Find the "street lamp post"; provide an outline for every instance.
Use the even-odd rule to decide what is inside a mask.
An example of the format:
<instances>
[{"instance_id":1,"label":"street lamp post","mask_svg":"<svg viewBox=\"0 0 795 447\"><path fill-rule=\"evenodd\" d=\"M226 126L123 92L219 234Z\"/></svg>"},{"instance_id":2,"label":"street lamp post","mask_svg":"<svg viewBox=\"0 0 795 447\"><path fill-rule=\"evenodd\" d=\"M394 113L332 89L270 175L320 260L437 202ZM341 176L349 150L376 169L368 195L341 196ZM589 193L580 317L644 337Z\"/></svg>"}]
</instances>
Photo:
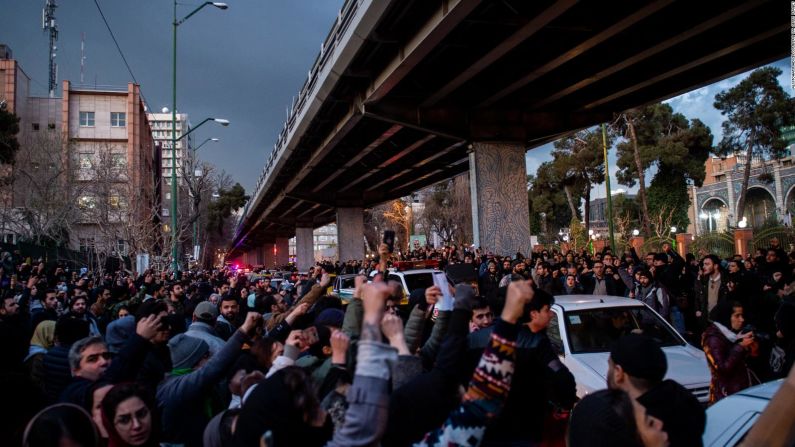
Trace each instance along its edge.
<instances>
[{"instance_id":1,"label":"street lamp post","mask_svg":"<svg viewBox=\"0 0 795 447\"><path fill-rule=\"evenodd\" d=\"M172 254L176 254L177 250L176 241L176 227L178 223L176 216L176 190L175 159L172 159L172 225L174 229L173 231L172 244ZM228 126L230 123L228 119L210 117L205 119L175 140L175 142L187 137L191 133L206 123L212 121L224 126ZM209 141L220 141L216 138L208 138L199 145L193 150L194 152ZM196 222L194 222L193 229L193 240L195 245L196 232ZM175 269L178 268L178 262L174 261L174 265ZM193 174L195 176L195 170Z\"/></svg>"},{"instance_id":2,"label":"street lamp post","mask_svg":"<svg viewBox=\"0 0 795 447\"><path fill-rule=\"evenodd\" d=\"M198 233L198 218L196 217L198 214L198 208L195 196L194 198L193 203L194 210L193 233L192 239L194 247L200 245L197 243ZM208 142L217 142L220 140L217 138L207 138L193 150L194 155L193 159L195 159L195 155L202 146ZM194 188L196 187L197 169L193 168L193 174ZM195 189L194 195L201 192ZM194 254L198 251L194 248ZM196 254L195 258L198 259L198 254Z\"/></svg>"},{"instance_id":3,"label":"street lamp post","mask_svg":"<svg viewBox=\"0 0 795 447\"><path fill-rule=\"evenodd\" d=\"M172 264L175 275L179 268L177 245L177 200L176 173L176 118L177 76L177 27L193 15L203 8L209 5L223 10L228 8L227 3L215 2L205 2L191 12L179 21L177 19L177 1L174 0L173 9L172 49L173 53L172 80L172 144L171 151L172 155L171 160L172 165L171 174L171 197L172 195L171 208L172 260Z\"/></svg>"}]
</instances>

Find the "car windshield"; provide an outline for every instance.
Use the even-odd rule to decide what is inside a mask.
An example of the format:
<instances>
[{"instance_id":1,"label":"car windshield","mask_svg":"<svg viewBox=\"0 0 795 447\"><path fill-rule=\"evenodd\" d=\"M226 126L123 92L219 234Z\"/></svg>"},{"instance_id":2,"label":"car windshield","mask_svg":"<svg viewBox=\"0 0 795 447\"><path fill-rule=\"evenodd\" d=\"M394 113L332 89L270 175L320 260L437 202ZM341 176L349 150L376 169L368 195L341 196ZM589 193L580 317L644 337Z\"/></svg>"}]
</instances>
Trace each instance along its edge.
<instances>
[{"instance_id":1,"label":"car windshield","mask_svg":"<svg viewBox=\"0 0 795 447\"><path fill-rule=\"evenodd\" d=\"M355 275L354 277L344 278L340 278L339 281L339 289L354 288L355 286Z\"/></svg>"},{"instance_id":2,"label":"car windshield","mask_svg":"<svg viewBox=\"0 0 795 447\"><path fill-rule=\"evenodd\" d=\"M585 353L608 352L613 342L621 336L632 333L642 334L652 337L660 347L682 345L682 341L660 317L645 307L634 306L631 307L599 308L566 312L565 316L569 346L572 353Z\"/></svg>"}]
</instances>

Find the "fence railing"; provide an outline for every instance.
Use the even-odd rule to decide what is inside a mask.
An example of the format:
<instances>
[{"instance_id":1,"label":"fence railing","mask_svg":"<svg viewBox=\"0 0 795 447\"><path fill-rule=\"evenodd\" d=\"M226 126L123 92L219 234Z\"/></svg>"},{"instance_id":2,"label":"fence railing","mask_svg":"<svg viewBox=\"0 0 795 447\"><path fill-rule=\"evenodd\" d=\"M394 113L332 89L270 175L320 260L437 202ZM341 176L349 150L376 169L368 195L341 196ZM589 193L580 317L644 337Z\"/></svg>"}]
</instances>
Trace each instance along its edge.
<instances>
[{"instance_id":1,"label":"fence railing","mask_svg":"<svg viewBox=\"0 0 795 447\"><path fill-rule=\"evenodd\" d=\"M766 249L771 246L771 239L778 239L780 247L787 251L791 251L795 250L795 230L789 227L781 226L776 227L766 228L758 232L755 232L753 240L750 246L750 250L755 251L758 249Z\"/></svg>"},{"instance_id":2,"label":"fence railing","mask_svg":"<svg viewBox=\"0 0 795 447\"><path fill-rule=\"evenodd\" d=\"M720 232L715 232L713 233L709 233L696 237L692 242L690 251L698 256L699 252L703 251L711 254L715 254L722 258L727 258L733 256L736 252L735 241L731 234Z\"/></svg>"}]
</instances>

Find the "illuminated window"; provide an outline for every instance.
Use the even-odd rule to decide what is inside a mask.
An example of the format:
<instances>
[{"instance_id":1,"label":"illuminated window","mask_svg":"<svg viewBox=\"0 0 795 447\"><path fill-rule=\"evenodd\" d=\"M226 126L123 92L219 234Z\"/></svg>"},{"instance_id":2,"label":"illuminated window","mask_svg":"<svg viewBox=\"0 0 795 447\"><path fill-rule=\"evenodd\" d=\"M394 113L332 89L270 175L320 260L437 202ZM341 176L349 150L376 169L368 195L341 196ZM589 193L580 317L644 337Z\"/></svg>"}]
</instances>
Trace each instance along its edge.
<instances>
[{"instance_id":1,"label":"illuminated window","mask_svg":"<svg viewBox=\"0 0 795 447\"><path fill-rule=\"evenodd\" d=\"M82 209L92 209L96 207L96 201L95 197L89 195L85 195L78 198L78 206Z\"/></svg>"}]
</instances>

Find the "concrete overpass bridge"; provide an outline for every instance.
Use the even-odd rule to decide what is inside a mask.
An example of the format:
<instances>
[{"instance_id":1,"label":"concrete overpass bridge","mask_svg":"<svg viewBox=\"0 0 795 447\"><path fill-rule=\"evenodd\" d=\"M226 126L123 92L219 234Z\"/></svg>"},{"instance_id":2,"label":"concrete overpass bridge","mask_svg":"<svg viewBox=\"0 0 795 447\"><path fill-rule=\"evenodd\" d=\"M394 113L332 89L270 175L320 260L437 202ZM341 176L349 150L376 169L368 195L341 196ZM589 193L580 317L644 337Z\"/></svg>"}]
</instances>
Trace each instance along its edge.
<instances>
[{"instance_id":1,"label":"concrete overpass bridge","mask_svg":"<svg viewBox=\"0 0 795 447\"><path fill-rule=\"evenodd\" d=\"M723 1L625 0L603 1L449 0L347 0L341 10L293 105L237 227L229 256L255 265L287 261L287 239L296 234L299 267L306 268L312 257L312 228L337 221L340 259L364 258L362 208L407 195L418 189L469 170L471 174L475 243L506 254L529 246L529 233L524 152L575 130L610 120L616 112L671 97L789 55L789 12L785 1Z\"/></svg>"}]
</instances>

